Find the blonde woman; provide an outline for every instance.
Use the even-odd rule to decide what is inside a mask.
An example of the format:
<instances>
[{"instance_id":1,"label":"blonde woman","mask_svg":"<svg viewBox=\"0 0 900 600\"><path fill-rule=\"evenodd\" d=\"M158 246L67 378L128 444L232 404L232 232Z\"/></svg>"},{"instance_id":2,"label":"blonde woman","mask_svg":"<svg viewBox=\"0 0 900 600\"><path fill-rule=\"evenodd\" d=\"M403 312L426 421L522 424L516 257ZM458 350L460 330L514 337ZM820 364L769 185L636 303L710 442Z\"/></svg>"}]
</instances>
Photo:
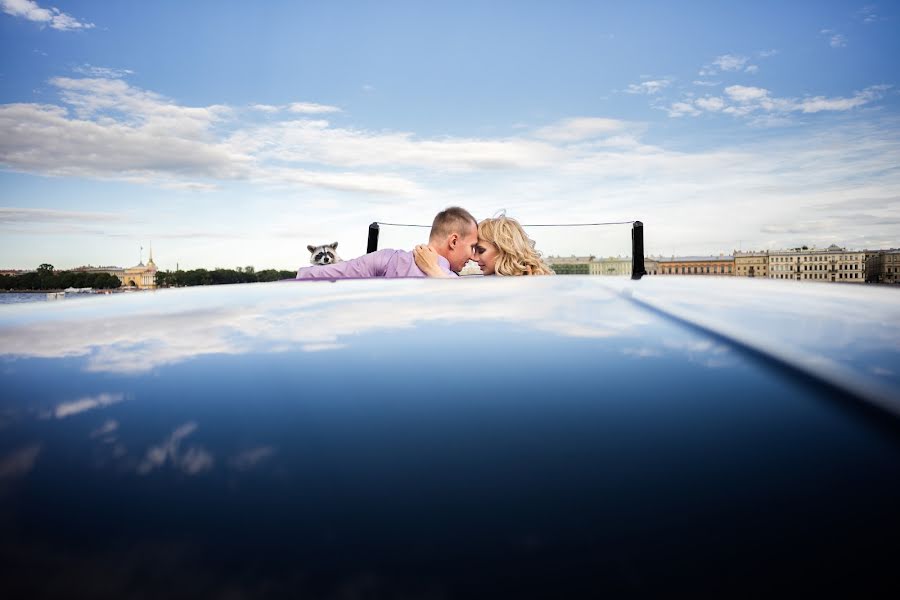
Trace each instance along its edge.
<instances>
[{"instance_id":1,"label":"blonde woman","mask_svg":"<svg viewBox=\"0 0 900 600\"><path fill-rule=\"evenodd\" d=\"M528 237L519 223L514 219L502 215L498 217L485 219L478 224L478 241L475 247L475 259L484 275L501 275L510 276L533 275L553 275L554 273L542 260L540 255L534 248L535 242ZM415 263L428 277L442 277L447 275L438 266L436 252L425 245L415 247Z\"/></svg>"}]
</instances>

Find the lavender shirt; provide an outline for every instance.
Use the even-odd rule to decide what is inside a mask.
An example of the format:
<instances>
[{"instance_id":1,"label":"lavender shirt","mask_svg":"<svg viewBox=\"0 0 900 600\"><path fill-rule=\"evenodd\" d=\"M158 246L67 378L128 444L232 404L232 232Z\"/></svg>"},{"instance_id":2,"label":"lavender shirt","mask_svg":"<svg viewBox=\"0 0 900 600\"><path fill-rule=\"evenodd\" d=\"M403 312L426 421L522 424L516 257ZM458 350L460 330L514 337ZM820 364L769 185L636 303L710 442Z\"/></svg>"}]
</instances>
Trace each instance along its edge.
<instances>
[{"instance_id":1,"label":"lavender shirt","mask_svg":"<svg viewBox=\"0 0 900 600\"><path fill-rule=\"evenodd\" d=\"M297 273L296 279L323 279L368 278L382 277L391 278L426 277L425 273L416 266L413 253L408 251L388 249L384 249L350 260L330 265L316 265L300 268ZM445 258L439 255L438 263L442 270L454 276L458 275L451 271L449 261Z\"/></svg>"}]
</instances>

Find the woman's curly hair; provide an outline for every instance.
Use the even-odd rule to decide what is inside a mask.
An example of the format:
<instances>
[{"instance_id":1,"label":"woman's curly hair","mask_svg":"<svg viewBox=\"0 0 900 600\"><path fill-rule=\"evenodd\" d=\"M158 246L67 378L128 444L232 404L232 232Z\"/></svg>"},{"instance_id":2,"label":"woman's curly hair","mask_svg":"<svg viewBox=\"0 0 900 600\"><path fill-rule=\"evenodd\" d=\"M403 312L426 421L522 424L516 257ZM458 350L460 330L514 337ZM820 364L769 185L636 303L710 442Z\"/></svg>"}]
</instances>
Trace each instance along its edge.
<instances>
[{"instance_id":1,"label":"woman's curly hair","mask_svg":"<svg viewBox=\"0 0 900 600\"><path fill-rule=\"evenodd\" d=\"M534 249L535 242L528 237L519 223L514 219L502 215L498 217L484 219L478 225L478 237L495 245L499 251L495 266L495 272L499 275L515 276L524 275L551 275L556 274L542 261L540 253Z\"/></svg>"}]
</instances>

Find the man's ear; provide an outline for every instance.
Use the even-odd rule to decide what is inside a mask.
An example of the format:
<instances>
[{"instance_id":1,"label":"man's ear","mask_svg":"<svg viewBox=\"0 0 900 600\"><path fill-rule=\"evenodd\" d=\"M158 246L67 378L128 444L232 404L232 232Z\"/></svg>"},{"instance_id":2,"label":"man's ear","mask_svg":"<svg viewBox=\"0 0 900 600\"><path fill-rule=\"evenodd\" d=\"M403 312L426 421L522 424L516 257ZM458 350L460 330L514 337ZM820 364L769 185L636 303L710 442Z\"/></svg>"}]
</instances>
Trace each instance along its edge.
<instances>
[{"instance_id":1,"label":"man's ear","mask_svg":"<svg viewBox=\"0 0 900 600\"><path fill-rule=\"evenodd\" d=\"M314 251L316 247L312 245L308 245L307 248L310 253L314 252Z\"/></svg>"},{"instance_id":2,"label":"man's ear","mask_svg":"<svg viewBox=\"0 0 900 600\"><path fill-rule=\"evenodd\" d=\"M336 250L337 246L338 246L338 242L333 242L335 243L331 244L331 248Z\"/></svg>"},{"instance_id":3,"label":"man's ear","mask_svg":"<svg viewBox=\"0 0 900 600\"><path fill-rule=\"evenodd\" d=\"M447 239L447 241L448 245L451 250L455 249L455 247L457 243L459 238L458 234L454 233L452 233Z\"/></svg>"}]
</instances>

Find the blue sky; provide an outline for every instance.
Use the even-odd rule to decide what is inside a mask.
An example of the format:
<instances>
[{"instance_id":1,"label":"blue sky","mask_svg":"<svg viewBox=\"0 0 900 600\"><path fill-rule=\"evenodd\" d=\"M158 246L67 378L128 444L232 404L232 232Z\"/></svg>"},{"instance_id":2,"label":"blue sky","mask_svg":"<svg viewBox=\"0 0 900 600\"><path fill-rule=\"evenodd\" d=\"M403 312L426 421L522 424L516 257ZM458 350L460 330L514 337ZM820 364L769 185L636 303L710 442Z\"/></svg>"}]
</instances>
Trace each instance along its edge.
<instances>
[{"instance_id":1,"label":"blue sky","mask_svg":"<svg viewBox=\"0 0 900 600\"><path fill-rule=\"evenodd\" d=\"M164 268L256 266L294 268L309 260L305 246L338 240L344 258L364 252L366 226L372 221L429 223L435 211L456 203L482 218L503 210L527 223L644 220L650 254L693 254L835 243L853 248L900 247L900 16L894 3L836 2L552 2L359 2L61 2L0 0L0 268L31 268L45 261L64 268L86 263L131 266L152 240L155 260ZM615 254L628 252L628 229L541 230L531 232L545 254ZM406 247L423 237L420 230L385 230L383 244Z\"/></svg>"}]
</instances>

